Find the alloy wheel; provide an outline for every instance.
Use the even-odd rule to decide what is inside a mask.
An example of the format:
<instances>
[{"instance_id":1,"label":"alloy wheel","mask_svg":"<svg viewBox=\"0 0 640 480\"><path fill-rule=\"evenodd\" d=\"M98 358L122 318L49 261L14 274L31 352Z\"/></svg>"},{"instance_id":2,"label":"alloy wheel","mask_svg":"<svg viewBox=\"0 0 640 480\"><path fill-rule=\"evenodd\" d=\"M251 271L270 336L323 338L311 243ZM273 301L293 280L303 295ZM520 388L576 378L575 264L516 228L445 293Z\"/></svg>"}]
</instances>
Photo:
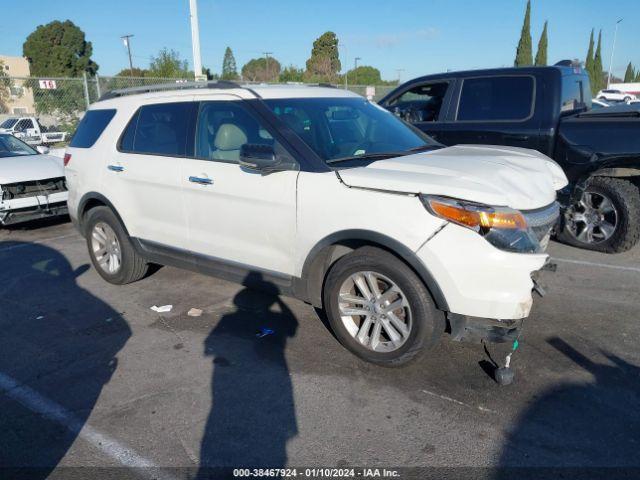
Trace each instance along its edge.
<instances>
[{"instance_id":1,"label":"alloy wheel","mask_svg":"<svg viewBox=\"0 0 640 480\"><path fill-rule=\"evenodd\" d=\"M106 222L99 222L94 225L91 234L91 243L93 254L98 264L103 271L112 275L117 273L121 267L122 263L122 253L118 239L113 229Z\"/></svg>"},{"instance_id":2,"label":"alloy wheel","mask_svg":"<svg viewBox=\"0 0 640 480\"><path fill-rule=\"evenodd\" d=\"M338 304L342 321L349 334L360 344L370 350L378 352L391 352L400 348L406 341L411 333L412 325L412 319L411 310L406 297L398 285L387 277L379 273L371 271L361 271L350 275L343 283L339 292Z\"/></svg>"},{"instance_id":3,"label":"alloy wheel","mask_svg":"<svg viewBox=\"0 0 640 480\"><path fill-rule=\"evenodd\" d=\"M612 201L606 196L600 193L589 191L585 191L578 203L567 209L565 216L568 231L574 238L583 243L588 244L595 244L604 242L611 238L615 231L618 223L618 213Z\"/></svg>"}]
</instances>

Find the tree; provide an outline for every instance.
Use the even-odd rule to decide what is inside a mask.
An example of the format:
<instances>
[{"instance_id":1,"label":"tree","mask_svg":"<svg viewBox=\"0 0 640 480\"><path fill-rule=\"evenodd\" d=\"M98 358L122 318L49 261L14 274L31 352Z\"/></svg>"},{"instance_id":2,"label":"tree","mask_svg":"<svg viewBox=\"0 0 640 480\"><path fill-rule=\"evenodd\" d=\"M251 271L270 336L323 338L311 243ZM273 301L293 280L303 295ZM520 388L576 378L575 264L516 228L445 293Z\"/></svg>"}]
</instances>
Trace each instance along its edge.
<instances>
[{"instance_id":1,"label":"tree","mask_svg":"<svg viewBox=\"0 0 640 480\"><path fill-rule=\"evenodd\" d=\"M535 66L547 66L547 58L548 36L548 23L549 22L545 21L543 29L538 45L535 61Z\"/></svg>"},{"instance_id":2,"label":"tree","mask_svg":"<svg viewBox=\"0 0 640 480\"><path fill-rule=\"evenodd\" d=\"M135 67L132 69L126 68L117 73L116 76L123 77L132 77L141 78L147 76L150 74L149 70L148 70Z\"/></svg>"},{"instance_id":3,"label":"tree","mask_svg":"<svg viewBox=\"0 0 640 480\"><path fill-rule=\"evenodd\" d=\"M6 113L8 110L7 103L10 96L10 92L11 82L5 71L4 64L0 59L0 113Z\"/></svg>"},{"instance_id":4,"label":"tree","mask_svg":"<svg viewBox=\"0 0 640 480\"><path fill-rule=\"evenodd\" d=\"M593 66L594 66L594 31L592 28L590 36L589 46L585 62L585 69L588 74L590 78L590 82L592 90L592 92L595 84L595 78Z\"/></svg>"},{"instance_id":5,"label":"tree","mask_svg":"<svg viewBox=\"0 0 640 480\"><path fill-rule=\"evenodd\" d=\"M157 56L151 58L148 76L162 78L188 78L193 76L189 70L187 60L182 60L179 53L166 47L159 51Z\"/></svg>"},{"instance_id":6,"label":"tree","mask_svg":"<svg viewBox=\"0 0 640 480\"><path fill-rule=\"evenodd\" d=\"M210 68L207 68L203 66L202 69L202 74L205 75L208 81L217 80L219 79L219 75L211 72Z\"/></svg>"},{"instance_id":7,"label":"tree","mask_svg":"<svg viewBox=\"0 0 640 480\"><path fill-rule=\"evenodd\" d=\"M629 83L634 82L634 81L636 77L636 73L633 66L631 62L629 62L629 63L626 70L624 78L624 83Z\"/></svg>"},{"instance_id":8,"label":"tree","mask_svg":"<svg viewBox=\"0 0 640 480\"><path fill-rule=\"evenodd\" d=\"M594 58L593 70L594 72L594 80L595 84L592 84L592 93L595 94L600 90L604 88L605 84L603 70L602 57L601 53L602 47L602 32L600 29L599 33L597 46Z\"/></svg>"},{"instance_id":9,"label":"tree","mask_svg":"<svg viewBox=\"0 0 640 480\"><path fill-rule=\"evenodd\" d=\"M100 67L91 59L92 51L92 43L86 41L84 32L71 21L67 20L63 22L54 21L46 25L40 25L27 38L23 46L23 54L29 62L31 75L39 76L78 77L85 72L90 75L94 75Z\"/></svg>"},{"instance_id":10,"label":"tree","mask_svg":"<svg viewBox=\"0 0 640 480\"><path fill-rule=\"evenodd\" d=\"M636 73L635 79L634 80L635 82L639 82L640 84L640 68Z\"/></svg>"},{"instance_id":11,"label":"tree","mask_svg":"<svg viewBox=\"0 0 640 480\"><path fill-rule=\"evenodd\" d=\"M260 58L252 59L242 67L242 78L249 81L268 82L273 82L277 81L280 75L281 65L275 58L271 57L267 58L262 57Z\"/></svg>"},{"instance_id":12,"label":"tree","mask_svg":"<svg viewBox=\"0 0 640 480\"><path fill-rule=\"evenodd\" d=\"M350 70L346 73L348 82L355 85L380 85L383 83L380 72L377 68L370 66L366 66L364 65Z\"/></svg>"},{"instance_id":13,"label":"tree","mask_svg":"<svg viewBox=\"0 0 640 480\"><path fill-rule=\"evenodd\" d=\"M237 72L236 60L231 49L227 46L224 54L221 79L224 80L236 80L240 77Z\"/></svg>"},{"instance_id":14,"label":"tree","mask_svg":"<svg viewBox=\"0 0 640 480\"><path fill-rule=\"evenodd\" d=\"M303 69L295 67L294 65L290 65L282 70L280 74L279 81L284 83L287 82L303 82L305 73Z\"/></svg>"},{"instance_id":15,"label":"tree","mask_svg":"<svg viewBox=\"0 0 640 480\"><path fill-rule=\"evenodd\" d=\"M341 65L339 57L338 44L338 39L335 32L327 31L314 41L310 58L306 61L307 76L311 79L326 80L331 81L335 79L336 75L341 69Z\"/></svg>"},{"instance_id":16,"label":"tree","mask_svg":"<svg viewBox=\"0 0 640 480\"><path fill-rule=\"evenodd\" d=\"M530 30L530 25L531 5L530 0L528 0L525 15L524 21L521 32L521 36L517 48L516 56L514 64L517 67L529 66L533 64L532 49L532 40Z\"/></svg>"}]
</instances>

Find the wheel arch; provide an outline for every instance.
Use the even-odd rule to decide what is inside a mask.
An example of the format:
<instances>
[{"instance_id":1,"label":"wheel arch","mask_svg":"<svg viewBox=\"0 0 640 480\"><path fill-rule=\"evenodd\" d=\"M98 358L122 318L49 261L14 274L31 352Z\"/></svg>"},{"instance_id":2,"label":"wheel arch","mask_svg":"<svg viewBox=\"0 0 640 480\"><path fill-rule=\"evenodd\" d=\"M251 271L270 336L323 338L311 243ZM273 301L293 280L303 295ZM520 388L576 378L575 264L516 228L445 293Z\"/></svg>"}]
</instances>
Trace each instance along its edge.
<instances>
[{"instance_id":1,"label":"wheel arch","mask_svg":"<svg viewBox=\"0 0 640 480\"><path fill-rule=\"evenodd\" d=\"M95 192L87 192L80 200L78 208L78 227L82 235L86 235L85 228L85 218L87 213L93 208L100 206L105 206L112 210L125 231L128 235L127 229L119 213L112 203L102 194Z\"/></svg>"},{"instance_id":2,"label":"wheel arch","mask_svg":"<svg viewBox=\"0 0 640 480\"><path fill-rule=\"evenodd\" d=\"M322 295L326 276L330 268L338 259L356 249L365 246L371 246L380 248L394 255L410 267L424 283L435 302L438 309L445 311L449 310L444 294L432 274L411 249L394 239L378 232L366 230L343 230L329 235L318 242L310 251L304 263L301 276L303 287L305 291L303 295L311 304L317 307L322 307Z\"/></svg>"}]
</instances>

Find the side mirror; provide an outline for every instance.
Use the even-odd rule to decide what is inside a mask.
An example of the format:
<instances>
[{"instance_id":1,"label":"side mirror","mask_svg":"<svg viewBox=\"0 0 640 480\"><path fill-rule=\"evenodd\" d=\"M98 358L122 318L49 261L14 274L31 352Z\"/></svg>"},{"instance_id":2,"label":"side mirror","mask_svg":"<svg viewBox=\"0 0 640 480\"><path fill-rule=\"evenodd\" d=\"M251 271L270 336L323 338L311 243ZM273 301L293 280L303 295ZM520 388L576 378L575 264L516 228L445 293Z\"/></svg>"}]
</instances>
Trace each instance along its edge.
<instances>
[{"instance_id":1,"label":"side mirror","mask_svg":"<svg viewBox=\"0 0 640 480\"><path fill-rule=\"evenodd\" d=\"M276 156L274 149L271 145L257 144L243 144L240 149L239 163L241 167L251 170L267 173L274 171L278 169L279 162Z\"/></svg>"},{"instance_id":2,"label":"side mirror","mask_svg":"<svg viewBox=\"0 0 640 480\"><path fill-rule=\"evenodd\" d=\"M50 151L49 147L42 145L38 145L37 147L36 145L36 150L41 154L48 154Z\"/></svg>"}]
</instances>

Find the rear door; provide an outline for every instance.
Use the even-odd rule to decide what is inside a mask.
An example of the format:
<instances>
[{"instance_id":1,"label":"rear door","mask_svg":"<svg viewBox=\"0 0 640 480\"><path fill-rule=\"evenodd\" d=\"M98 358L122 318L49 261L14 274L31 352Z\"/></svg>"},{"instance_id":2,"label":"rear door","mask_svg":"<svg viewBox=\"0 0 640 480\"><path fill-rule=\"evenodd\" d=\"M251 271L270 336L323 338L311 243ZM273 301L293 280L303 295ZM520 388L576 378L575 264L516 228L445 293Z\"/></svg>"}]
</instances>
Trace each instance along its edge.
<instances>
[{"instance_id":1,"label":"rear door","mask_svg":"<svg viewBox=\"0 0 640 480\"><path fill-rule=\"evenodd\" d=\"M447 130L445 123L455 84L455 80L450 79L446 80L433 80L408 84L405 89L383 102L382 106L429 135L437 141L441 141L442 134Z\"/></svg>"},{"instance_id":2,"label":"rear door","mask_svg":"<svg viewBox=\"0 0 640 480\"><path fill-rule=\"evenodd\" d=\"M483 144L512 146L535 149L539 148L540 121L535 114L536 100L540 94L536 87L536 78L532 75L522 74L462 78L459 83L451 111L448 133L439 140L448 145L463 144Z\"/></svg>"},{"instance_id":3,"label":"rear door","mask_svg":"<svg viewBox=\"0 0 640 480\"><path fill-rule=\"evenodd\" d=\"M134 114L121 136L115 154L110 157L104 179L105 189L109 192L108 197L121 215L130 235L145 241L181 249L188 250L188 232L182 192L181 173L181 163L185 156L192 154L194 144L186 139L192 135L195 103L182 97L157 98L156 103L143 105Z\"/></svg>"}]
</instances>

